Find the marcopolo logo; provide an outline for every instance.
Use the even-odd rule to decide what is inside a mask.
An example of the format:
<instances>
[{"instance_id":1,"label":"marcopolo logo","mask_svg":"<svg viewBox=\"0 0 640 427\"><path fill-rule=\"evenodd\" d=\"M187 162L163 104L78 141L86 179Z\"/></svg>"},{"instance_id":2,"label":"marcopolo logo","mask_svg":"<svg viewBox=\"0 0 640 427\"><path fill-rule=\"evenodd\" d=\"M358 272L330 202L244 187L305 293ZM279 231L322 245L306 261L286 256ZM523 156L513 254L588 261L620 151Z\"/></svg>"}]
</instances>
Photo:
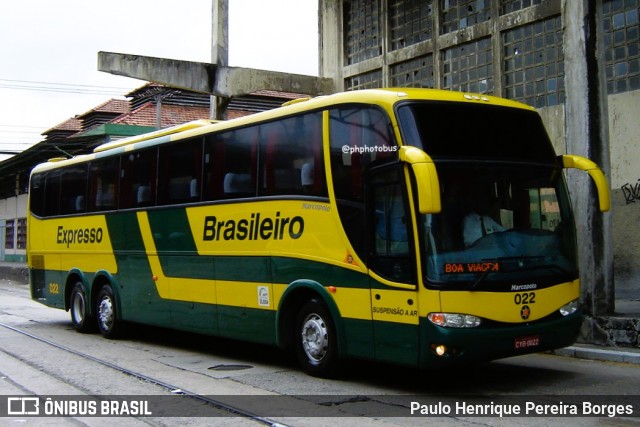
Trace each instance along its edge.
<instances>
[{"instance_id":1,"label":"marcopolo logo","mask_svg":"<svg viewBox=\"0 0 640 427\"><path fill-rule=\"evenodd\" d=\"M277 212L275 217L268 216L262 217L261 213L252 213L249 218L233 219L220 219L215 216L206 216L204 222L203 241L209 241L232 240L281 240L286 238L297 239L301 237L304 231L304 220L301 216L287 217L281 217L281 213Z\"/></svg>"}]
</instances>

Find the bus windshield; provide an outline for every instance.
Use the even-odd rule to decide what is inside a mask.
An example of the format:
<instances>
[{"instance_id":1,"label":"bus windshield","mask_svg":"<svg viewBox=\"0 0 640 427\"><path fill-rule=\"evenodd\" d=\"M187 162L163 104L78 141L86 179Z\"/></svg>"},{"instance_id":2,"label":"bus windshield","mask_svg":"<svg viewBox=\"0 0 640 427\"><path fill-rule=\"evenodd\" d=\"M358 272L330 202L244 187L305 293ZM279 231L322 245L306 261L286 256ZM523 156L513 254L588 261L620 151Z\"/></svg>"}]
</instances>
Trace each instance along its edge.
<instances>
[{"instance_id":1,"label":"bus windshield","mask_svg":"<svg viewBox=\"0 0 640 427\"><path fill-rule=\"evenodd\" d=\"M421 216L426 284L442 288L486 290L508 290L514 285L535 284L537 288L577 279L575 235L570 203L561 168L556 164L554 152L537 114L524 109L480 108L472 104L450 104L443 108L441 104L415 103L399 110L399 118L405 142L423 148L434 159L440 183L442 210L437 214ZM452 113L456 123L464 123L464 129L452 129L445 117Z\"/></svg>"}]
</instances>

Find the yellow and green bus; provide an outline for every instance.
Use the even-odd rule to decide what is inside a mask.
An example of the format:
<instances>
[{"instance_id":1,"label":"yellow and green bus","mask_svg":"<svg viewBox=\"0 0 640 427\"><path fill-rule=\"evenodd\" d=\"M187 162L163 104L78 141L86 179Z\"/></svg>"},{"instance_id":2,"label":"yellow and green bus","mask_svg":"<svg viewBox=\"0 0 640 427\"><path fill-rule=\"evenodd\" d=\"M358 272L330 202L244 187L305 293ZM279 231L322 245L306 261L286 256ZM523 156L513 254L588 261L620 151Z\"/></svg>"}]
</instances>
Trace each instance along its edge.
<instances>
[{"instance_id":1,"label":"yellow and green bus","mask_svg":"<svg viewBox=\"0 0 640 427\"><path fill-rule=\"evenodd\" d=\"M335 374L342 358L362 358L420 368L487 360L564 347L574 342L581 324L575 225L562 169L575 168L588 172L596 184L601 211L609 208L609 192L603 173L592 161L574 155L556 156L537 111L526 105L490 96L424 89L380 89L349 92L291 102L275 110L223 122L199 121L98 146L92 153L68 159L56 159L35 167L31 174L28 222L28 259L33 300L71 312L72 325L83 333L97 328L107 338L115 337L133 322L277 346L294 352L307 373L323 376Z\"/></svg>"}]
</instances>

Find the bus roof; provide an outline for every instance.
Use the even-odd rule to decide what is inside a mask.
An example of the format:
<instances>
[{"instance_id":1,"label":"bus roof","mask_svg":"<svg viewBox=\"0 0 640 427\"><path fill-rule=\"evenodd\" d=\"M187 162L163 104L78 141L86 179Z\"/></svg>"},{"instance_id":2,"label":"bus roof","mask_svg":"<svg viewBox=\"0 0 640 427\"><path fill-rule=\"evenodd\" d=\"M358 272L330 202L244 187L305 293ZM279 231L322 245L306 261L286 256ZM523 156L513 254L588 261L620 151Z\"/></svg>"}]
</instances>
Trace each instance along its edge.
<instances>
[{"instance_id":1,"label":"bus roof","mask_svg":"<svg viewBox=\"0 0 640 427\"><path fill-rule=\"evenodd\" d=\"M53 162L47 162L35 167L34 170L50 169L67 164L89 160L112 149L132 146L140 142L149 141L160 139L167 141L176 140L241 126L273 120L278 118L310 111L323 109L342 104L369 104L382 106L390 110L397 102L409 100L473 103L478 103L522 109L534 110L534 108L525 104L490 95L468 93L437 89L413 88L386 88L382 89L369 89L344 92L311 98L303 98L285 103L282 107L226 121L204 120L198 120L159 130L102 144L94 149L94 154L82 155L66 160L57 159Z\"/></svg>"}]
</instances>

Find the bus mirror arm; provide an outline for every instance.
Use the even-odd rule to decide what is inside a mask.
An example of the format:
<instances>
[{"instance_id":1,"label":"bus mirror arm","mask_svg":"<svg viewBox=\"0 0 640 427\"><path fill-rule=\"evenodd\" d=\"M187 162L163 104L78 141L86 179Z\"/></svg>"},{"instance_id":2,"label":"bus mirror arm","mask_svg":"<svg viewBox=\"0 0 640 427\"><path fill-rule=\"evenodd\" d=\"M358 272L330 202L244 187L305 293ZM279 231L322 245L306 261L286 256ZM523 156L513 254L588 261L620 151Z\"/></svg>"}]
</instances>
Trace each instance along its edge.
<instances>
[{"instance_id":1,"label":"bus mirror arm","mask_svg":"<svg viewBox=\"0 0 640 427\"><path fill-rule=\"evenodd\" d=\"M586 171L595 183L598 193L599 205L600 211L605 212L609 211L610 207L610 192L605 175L596 163L584 157L575 155L562 155L557 157L560 161L563 168L573 168Z\"/></svg>"},{"instance_id":2,"label":"bus mirror arm","mask_svg":"<svg viewBox=\"0 0 640 427\"><path fill-rule=\"evenodd\" d=\"M417 188L418 208L419 212L423 214L428 214L439 213L441 210L441 204L439 182L438 175L433 160L423 151L417 147L405 146L399 148L399 160L410 165L415 176Z\"/></svg>"}]
</instances>

